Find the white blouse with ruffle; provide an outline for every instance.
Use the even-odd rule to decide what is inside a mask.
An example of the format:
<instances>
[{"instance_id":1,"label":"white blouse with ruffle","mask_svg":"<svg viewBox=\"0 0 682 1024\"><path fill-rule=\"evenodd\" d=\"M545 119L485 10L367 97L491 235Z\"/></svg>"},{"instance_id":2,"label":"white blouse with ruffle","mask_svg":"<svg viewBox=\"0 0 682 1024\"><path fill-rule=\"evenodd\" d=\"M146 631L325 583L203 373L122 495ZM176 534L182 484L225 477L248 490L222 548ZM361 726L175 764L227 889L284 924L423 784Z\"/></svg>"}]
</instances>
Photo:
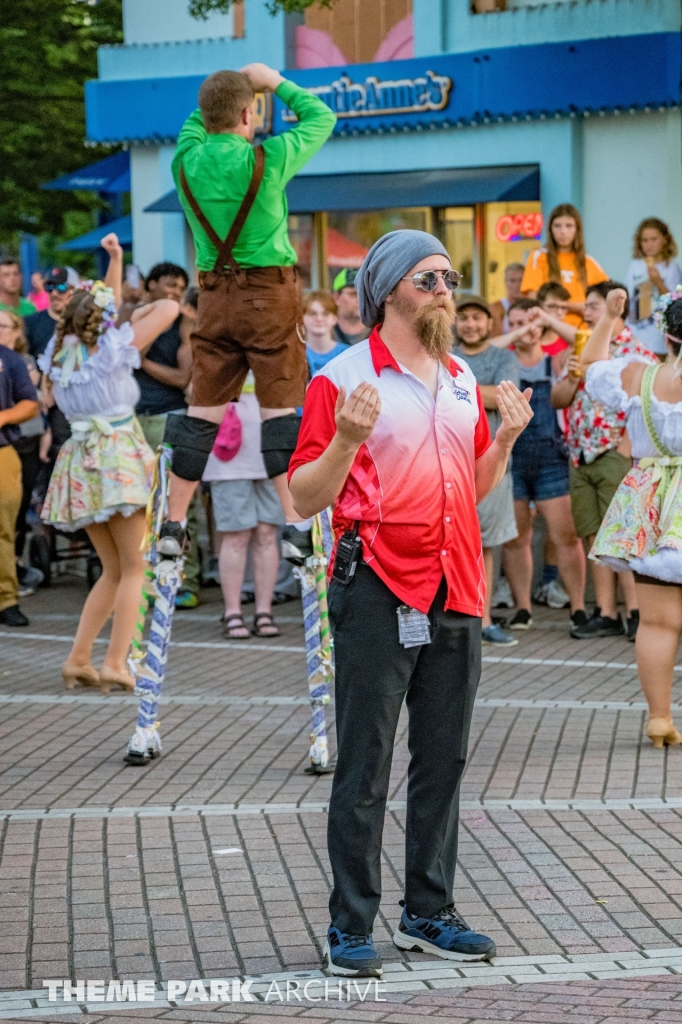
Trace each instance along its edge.
<instances>
[{"instance_id":1,"label":"white blouse with ruffle","mask_svg":"<svg viewBox=\"0 0 682 1024\"><path fill-rule=\"evenodd\" d=\"M72 373L65 388L60 384L62 368L52 363L56 339L51 340L45 352L38 360L39 368L52 379L56 404L68 420L94 415L115 416L125 416L132 412L140 397L140 390L132 371L141 365L140 353L134 345L134 332L130 323L125 323L119 328L110 328L99 338L97 350Z\"/></svg>"},{"instance_id":2,"label":"white blouse with ruffle","mask_svg":"<svg viewBox=\"0 0 682 1024\"><path fill-rule=\"evenodd\" d=\"M645 424L640 395L629 396L623 388L621 376L623 369L632 361L645 362L635 354L623 357L592 363L587 370L585 386L591 398L616 411L625 411L627 418L627 429L631 441L633 458L655 457L659 454L652 443ZM682 455L682 400L676 404L658 400L652 393L651 414L655 429L664 446L675 455Z\"/></svg>"}]
</instances>

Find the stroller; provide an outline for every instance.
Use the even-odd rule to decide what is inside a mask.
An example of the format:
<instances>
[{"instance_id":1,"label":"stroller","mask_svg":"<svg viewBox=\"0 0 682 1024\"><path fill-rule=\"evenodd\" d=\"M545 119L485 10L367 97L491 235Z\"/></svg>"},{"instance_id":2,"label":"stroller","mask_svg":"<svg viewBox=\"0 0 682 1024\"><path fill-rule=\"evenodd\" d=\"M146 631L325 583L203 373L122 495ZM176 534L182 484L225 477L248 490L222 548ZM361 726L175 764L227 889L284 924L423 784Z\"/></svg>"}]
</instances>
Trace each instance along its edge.
<instances>
[{"instance_id":1,"label":"stroller","mask_svg":"<svg viewBox=\"0 0 682 1024\"><path fill-rule=\"evenodd\" d=\"M36 516L31 524L32 528L28 549L28 563L43 573L42 587L50 587L53 569L56 564L85 558L88 589L92 588L102 572L101 563L84 530L80 530L68 534L57 531L54 527L45 524Z\"/></svg>"},{"instance_id":2,"label":"stroller","mask_svg":"<svg viewBox=\"0 0 682 1024\"><path fill-rule=\"evenodd\" d=\"M41 571L43 575L42 587L50 587L54 564L86 558L88 590L92 588L102 572L101 563L83 529L70 533L59 531L41 520L39 511L45 498L51 473L61 446L70 435L70 429L67 421L59 409L54 405L48 412L48 421L54 439L49 451L49 462L44 465L34 486L31 504L26 516L31 529L28 549L28 561L31 566Z\"/></svg>"}]
</instances>

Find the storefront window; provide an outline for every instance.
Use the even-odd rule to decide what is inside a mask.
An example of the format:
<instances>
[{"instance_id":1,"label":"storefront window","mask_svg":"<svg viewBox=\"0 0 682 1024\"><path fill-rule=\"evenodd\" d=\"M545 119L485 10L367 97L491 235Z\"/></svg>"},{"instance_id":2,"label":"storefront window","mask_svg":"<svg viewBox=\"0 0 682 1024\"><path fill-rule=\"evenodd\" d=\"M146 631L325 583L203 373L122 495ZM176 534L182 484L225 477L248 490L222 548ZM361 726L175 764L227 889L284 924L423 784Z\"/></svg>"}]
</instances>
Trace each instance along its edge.
<instances>
[{"instance_id":1,"label":"storefront window","mask_svg":"<svg viewBox=\"0 0 682 1024\"><path fill-rule=\"evenodd\" d=\"M505 296L504 269L510 263L525 263L531 251L540 246L543 226L540 202L528 201L439 208L419 207L374 210L321 212L289 216L289 232L302 269L303 288L331 288L335 278L343 268L359 268L371 246L386 233L400 229L416 229L437 235L446 247L454 268L462 275L461 291L471 291L484 295L491 303Z\"/></svg>"},{"instance_id":2,"label":"storefront window","mask_svg":"<svg viewBox=\"0 0 682 1024\"><path fill-rule=\"evenodd\" d=\"M298 264L301 271L303 287L307 289L311 288L313 255L313 214L303 214L301 215L290 215L288 219L289 236L297 255Z\"/></svg>"},{"instance_id":3,"label":"storefront window","mask_svg":"<svg viewBox=\"0 0 682 1024\"><path fill-rule=\"evenodd\" d=\"M431 208L418 208L388 209L373 211L330 212L327 216L327 261L330 284L343 267L359 267L372 244L385 234L394 230L405 228L431 231L432 212Z\"/></svg>"},{"instance_id":4,"label":"storefront window","mask_svg":"<svg viewBox=\"0 0 682 1024\"><path fill-rule=\"evenodd\" d=\"M505 296L504 271L508 264L516 262L525 264L530 252L540 246L543 225L540 202L528 202L491 203L484 206L485 236L485 248L484 261L486 294L489 301L494 302Z\"/></svg>"},{"instance_id":5,"label":"storefront window","mask_svg":"<svg viewBox=\"0 0 682 1024\"><path fill-rule=\"evenodd\" d=\"M461 290L474 291L475 283L478 288L475 260L476 249L475 242L475 207L451 207L439 210L439 231L441 239L450 256L453 268L462 275Z\"/></svg>"}]
</instances>

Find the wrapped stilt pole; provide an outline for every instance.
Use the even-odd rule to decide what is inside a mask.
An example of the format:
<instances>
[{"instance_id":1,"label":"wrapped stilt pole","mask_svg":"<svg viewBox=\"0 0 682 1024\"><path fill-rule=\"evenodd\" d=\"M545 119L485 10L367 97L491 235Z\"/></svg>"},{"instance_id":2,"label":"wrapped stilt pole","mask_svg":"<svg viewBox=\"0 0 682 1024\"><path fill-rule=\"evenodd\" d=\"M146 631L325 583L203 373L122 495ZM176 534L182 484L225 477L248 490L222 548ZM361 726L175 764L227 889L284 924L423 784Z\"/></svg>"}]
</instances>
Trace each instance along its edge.
<instances>
[{"instance_id":1,"label":"wrapped stilt pole","mask_svg":"<svg viewBox=\"0 0 682 1024\"><path fill-rule=\"evenodd\" d=\"M161 753L162 746L158 726L158 704L164 678L177 592L181 585L184 559L164 559L158 554L156 542L165 516L171 451L168 446L162 445L157 456L152 493L147 511L147 547L145 556L151 566L146 575L153 580L154 607L146 653L139 642L135 643L129 665L136 679L135 693L140 697L136 729L129 743L124 760L131 765L144 765ZM145 593L143 604L140 610L142 614L141 629L143 629L147 601Z\"/></svg>"},{"instance_id":2,"label":"wrapped stilt pole","mask_svg":"<svg viewBox=\"0 0 682 1024\"><path fill-rule=\"evenodd\" d=\"M324 528L322 517L326 517L326 512L313 519L313 556L306 561L305 565L294 570L301 583L309 693L312 717L310 764L306 771L311 774L321 774L333 771L334 766L329 759L325 706L330 700L330 684L333 678L332 643L328 617L326 580L327 558L324 547Z\"/></svg>"}]
</instances>

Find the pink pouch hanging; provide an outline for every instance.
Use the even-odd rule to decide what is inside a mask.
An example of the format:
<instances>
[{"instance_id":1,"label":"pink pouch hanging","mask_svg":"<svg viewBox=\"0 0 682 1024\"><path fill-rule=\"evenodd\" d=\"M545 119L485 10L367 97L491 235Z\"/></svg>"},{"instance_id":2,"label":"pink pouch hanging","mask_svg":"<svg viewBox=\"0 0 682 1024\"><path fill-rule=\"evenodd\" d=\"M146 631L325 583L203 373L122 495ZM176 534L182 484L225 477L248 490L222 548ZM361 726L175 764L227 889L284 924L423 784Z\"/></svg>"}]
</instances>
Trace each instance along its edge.
<instances>
[{"instance_id":1,"label":"pink pouch hanging","mask_svg":"<svg viewBox=\"0 0 682 1024\"><path fill-rule=\"evenodd\" d=\"M218 459L225 462L232 460L240 449L242 441L242 424L236 409L236 404L232 401L228 406L219 430L212 450Z\"/></svg>"}]
</instances>

